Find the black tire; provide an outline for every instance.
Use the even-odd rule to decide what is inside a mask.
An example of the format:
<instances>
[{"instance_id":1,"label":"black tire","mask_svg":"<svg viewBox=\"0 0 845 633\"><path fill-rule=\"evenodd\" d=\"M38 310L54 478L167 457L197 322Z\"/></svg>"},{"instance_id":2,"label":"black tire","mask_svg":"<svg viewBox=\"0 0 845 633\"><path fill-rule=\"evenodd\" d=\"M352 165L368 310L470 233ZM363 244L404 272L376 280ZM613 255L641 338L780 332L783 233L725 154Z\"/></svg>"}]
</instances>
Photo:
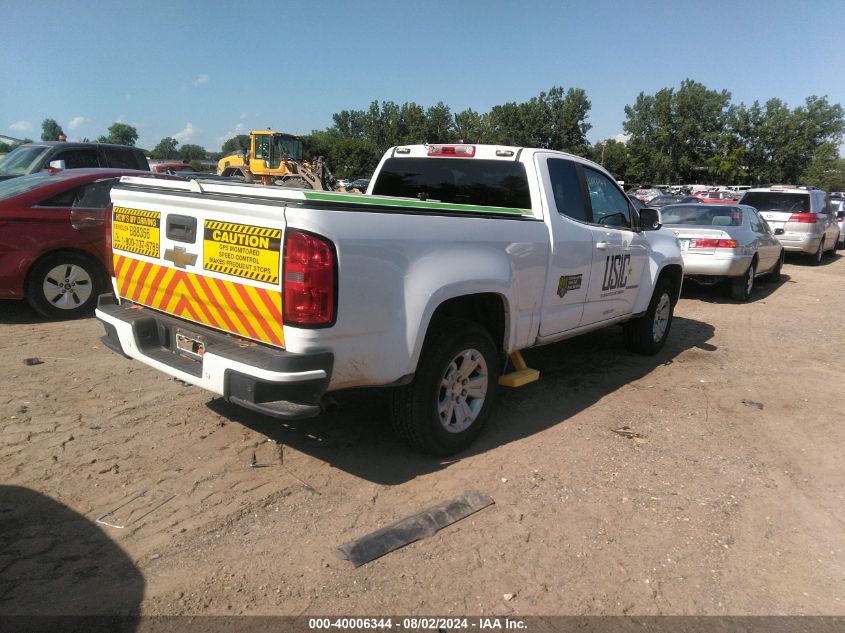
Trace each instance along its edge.
<instances>
[{"instance_id":1,"label":"black tire","mask_svg":"<svg viewBox=\"0 0 845 633\"><path fill-rule=\"evenodd\" d=\"M248 169L244 168L238 168L230 175L242 177L244 183L254 183L254 178L252 172Z\"/></svg>"},{"instance_id":2,"label":"black tire","mask_svg":"<svg viewBox=\"0 0 845 633\"><path fill-rule=\"evenodd\" d=\"M26 286L26 299L34 310L49 318L62 319L76 318L90 313L95 306L99 295L105 286L106 274L101 264L92 257L80 253L60 251L45 256L34 265L28 276Z\"/></svg>"},{"instance_id":3,"label":"black tire","mask_svg":"<svg viewBox=\"0 0 845 633\"><path fill-rule=\"evenodd\" d=\"M449 321L428 335L424 344L414 379L411 383L393 390L391 408L393 427L400 438L410 445L437 456L449 456L466 449L478 436L493 407L500 373L499 361L496 348L486 330L469 321ZM472 380L482 397L473 397L466 388ZM461 367L468 359L477 364L467 367L471 374L461 376ZM472 415L458 420L468 410ZM452 382L452 390L443 385ZM441 414L449 420L441 422Z\"/></svg>"},{"instance_id":4,"label":"black tire","mask_svg":"<svg viewBox=\"0 0 845 633\"><path fill-rule=\"evenodd\" d=\"M782 248L782 250L777 263L767 276L767 281L774 283L780 283L782 276L782 268L784 263L785 257L785 252Z\"/></svg>"},{"instance_id":5,"label":"black tire","mask_svg":"<svg viewBox=\"0 0 845 633\"><path fill-rule=\"evenodd\" d=\"M737 301L744 302L749 300L752 294L754 287L757 261L753 260L744 274L740 277L735 277L730 280L731 284L730 288L731 292L731 298Z\"/></svg>"},{"instance_id":6,"label":"black tire","mask_svg":"<svg viewBox=\"0 0 845 633\"><path fill-rule=\"evenodd\" d=\"M630 351L644 355L654 355L662 349L668 337L673 317L674 305L673 297L675 289L672 283L664 278L660 278L657 283L646 313L642 316L627 322L623 326L625 345ZM661 315L659 324L657 317L659 309Z\"/></svg>"},{"instance_id":7,"label":"black tire","mask_svg":"<svg viewBox=\"0 0 845 633\"><path fill-rule=\"evenodd\" d=\"M313 189L312 185L303 177L295 176L287 176L274 182L278 186L290 188L308 189L309 190Z\"/></svg>"},{"instance_id":8,"label":"black tire","mask_svg":"<svg viewBox=\"0 0 845 633\"><path fill-rule=\"evenodd\" d=\"M811 266L817 266L821 264L823 258L824 252L824 237L820 241L818 248L816 252L810 256L810 262L809 262Z\"/></svg>"}]
</instances>

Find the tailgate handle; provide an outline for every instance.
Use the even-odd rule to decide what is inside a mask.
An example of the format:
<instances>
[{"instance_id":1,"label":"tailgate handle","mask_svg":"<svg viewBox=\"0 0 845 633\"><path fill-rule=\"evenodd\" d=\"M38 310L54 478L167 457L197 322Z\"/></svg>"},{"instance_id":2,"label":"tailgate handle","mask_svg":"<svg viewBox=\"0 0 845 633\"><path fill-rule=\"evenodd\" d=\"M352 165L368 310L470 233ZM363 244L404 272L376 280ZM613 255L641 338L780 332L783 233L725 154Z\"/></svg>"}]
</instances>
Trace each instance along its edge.
<instances>
[{"instance_id":1,"label":"tailgate handle","mask_svg":"<svg viewBox=\"0 0 845 633\"><path fill-rule=\"evenodd\" d=\"M196 239L196 234L197 220L193 217L178 215L169 215L167 219L166 230L166 234L167 238L180 242L189 243L194 243Z\"/></svg>"}]
</instances>

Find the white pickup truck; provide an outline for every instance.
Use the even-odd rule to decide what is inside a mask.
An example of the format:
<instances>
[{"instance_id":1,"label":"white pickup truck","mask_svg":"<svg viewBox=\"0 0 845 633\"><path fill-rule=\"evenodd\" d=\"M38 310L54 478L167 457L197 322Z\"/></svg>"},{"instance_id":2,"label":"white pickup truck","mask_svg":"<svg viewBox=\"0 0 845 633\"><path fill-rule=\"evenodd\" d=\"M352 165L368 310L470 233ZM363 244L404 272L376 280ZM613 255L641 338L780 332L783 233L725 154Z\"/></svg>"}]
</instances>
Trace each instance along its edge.
<instances>
[{"instance_id":1,"label":"white pickup truck","mask_svg":"<svg viewBox=\"0 0 845 633\"><path fill-rule=\"evenodd\" d=\"M364 196L212 181L163 181L125 177L112 191L113 294L101 296L96 314L106 328L105 343L114 350L245 407L279 418L309 418L333 406L332 391L360 387L392 387L394 427L403 439L428 452L445 456L463 450L477 436L492 408L498 384L517 386L538 375L525 367L519 351L621 323L629 349L655 354L666 341L682 282L682 259L675 236L660 229L659 214L650 208L637 212L611 176L596 164L565 153L538 149L460 144L393 147L384 155ZM507 373L509 358L516 370Z\"/></svg>"}]
</instances>

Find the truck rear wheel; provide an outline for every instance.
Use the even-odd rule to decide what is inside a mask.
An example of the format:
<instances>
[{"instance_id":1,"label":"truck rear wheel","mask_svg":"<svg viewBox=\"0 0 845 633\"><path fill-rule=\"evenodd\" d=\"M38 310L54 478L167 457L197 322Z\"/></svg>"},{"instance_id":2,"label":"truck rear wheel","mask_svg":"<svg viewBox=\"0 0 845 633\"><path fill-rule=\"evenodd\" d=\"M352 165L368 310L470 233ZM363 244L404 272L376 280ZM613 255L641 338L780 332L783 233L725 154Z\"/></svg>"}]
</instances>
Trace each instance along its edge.
<instances>
[{"instance_id":1,"label":"truck rear wheel","mask_svg":"<svg viewBox=\"0 0 845 633\"><path fill-rule=\"evenodd\" d=\"M495 346L486 330L468 321L450 321L429 335L424 345L414 380L410 384L394 390L392 402L392 421L397 434L407 443L426 452L439 456L448 456L464 450L476 439L490 414L500 372L499 362Z\"/></svg>"},{"instance_id":2,"label":"truck rear wheel","mask_svg":"<svg viewBox=\"0 0 845 633\"><path fill-rule=\"evenodd\" d=\"M672 324L674 306L672 299L674 288L671 282L664 278L658 280L645 315L627 322L623 326L626 347L631 351L645 355L654 355L662 349L668 336Z\"/></svg>"}]
</instances>

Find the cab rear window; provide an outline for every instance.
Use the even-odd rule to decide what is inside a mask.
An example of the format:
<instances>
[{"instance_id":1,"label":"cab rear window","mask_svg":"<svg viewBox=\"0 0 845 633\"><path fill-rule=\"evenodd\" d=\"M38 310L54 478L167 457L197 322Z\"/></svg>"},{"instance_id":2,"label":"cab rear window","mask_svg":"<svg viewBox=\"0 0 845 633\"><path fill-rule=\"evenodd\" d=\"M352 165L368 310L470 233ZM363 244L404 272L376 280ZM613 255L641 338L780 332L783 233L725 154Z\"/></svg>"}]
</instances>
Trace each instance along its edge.
<instances>
[{"instance_id":1,"label":"cab rear window","mask_svg":"<svg viewBox=\"0 0 845 633\"><path fill-rule=\"evenodd\" d=\"M409 158L390 158L383 164L371 194L459 204L525 209L531 208L526 170L520 162L474 159L444 158Z\"/></svg>"}]
</instances>

